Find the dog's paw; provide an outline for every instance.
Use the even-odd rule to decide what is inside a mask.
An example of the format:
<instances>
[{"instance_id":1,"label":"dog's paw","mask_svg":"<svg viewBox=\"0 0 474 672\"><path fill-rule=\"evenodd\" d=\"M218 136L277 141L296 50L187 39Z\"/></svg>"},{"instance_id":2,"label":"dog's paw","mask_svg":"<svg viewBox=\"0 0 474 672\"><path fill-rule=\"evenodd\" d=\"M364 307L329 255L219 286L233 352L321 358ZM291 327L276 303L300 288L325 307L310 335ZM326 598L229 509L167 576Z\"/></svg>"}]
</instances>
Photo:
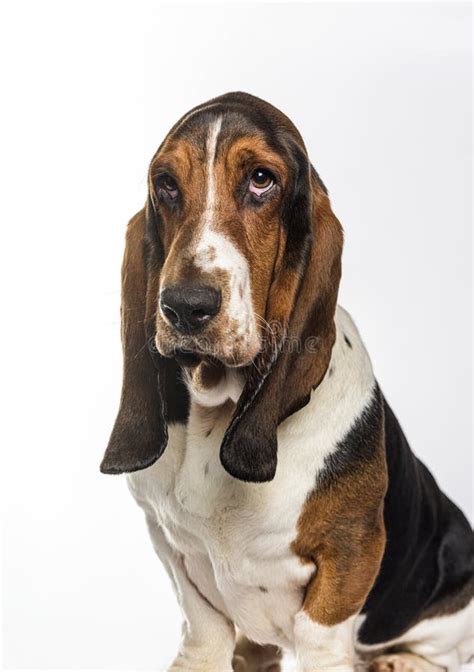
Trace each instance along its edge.
<instances>
[{"instance_id":1,"label":"dog's paw","mask_svg":"<svg viewBox=\"0 0 474 672\"><path fill-rule=\"evenodd\" d=\"M392 654L382 655L374 659L369 665L369 672L435 672L441 669L423 658L414 654L407 653Z\"/></svg>"},{"instance_id":2,"label":"dog's paw","mask_svg":"<svg viewBox=\"0 0 474 672\"><path fill-rule=\"evenodd\" d=\"M237 643L234 654L233 663L234 672L281 672L280 662L282 658L282 651L278 647L271 645L260 645L248 640L245 636L241 635Z\"/></svg>"}]
</instances>

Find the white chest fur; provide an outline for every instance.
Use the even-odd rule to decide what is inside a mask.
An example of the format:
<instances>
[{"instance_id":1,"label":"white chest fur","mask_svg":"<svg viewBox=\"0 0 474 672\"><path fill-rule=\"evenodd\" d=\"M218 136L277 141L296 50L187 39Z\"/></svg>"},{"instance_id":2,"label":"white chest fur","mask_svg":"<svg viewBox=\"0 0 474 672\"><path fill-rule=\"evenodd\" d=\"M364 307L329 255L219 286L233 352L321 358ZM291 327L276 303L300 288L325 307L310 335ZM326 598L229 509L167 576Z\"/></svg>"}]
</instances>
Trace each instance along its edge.
<instances>
[{"instance_id":1,"label":"white chest fur","mask_svg":"<svg viewBox=\"0 0 474 672\"><path fill-rule=\"evenodd\" d=\"M297 533L297 521L307 495L315 488L317 476L327 455L333 452L371 397L374 380L369 359L351 319L342 309L337 309L337 338L330 367L323 382L313 394L309 404L280 425L278 432L278 468L273 482L259 484L245 483L232 478L219 462L219 448L232 413L231 405L218 409L203 409L193 401L188 426L171 426L169 444L162 458L152 467L129 476L130 489L151 520L162 530L170 552L182 558L189 579L212 605L227 616L252 640L291 648L293 641L293 620L301 605L304 588L315 568L302 562L292 553L291 544ZM350 338L350 348L344 336Z\"/></svg>"}]
</instances>

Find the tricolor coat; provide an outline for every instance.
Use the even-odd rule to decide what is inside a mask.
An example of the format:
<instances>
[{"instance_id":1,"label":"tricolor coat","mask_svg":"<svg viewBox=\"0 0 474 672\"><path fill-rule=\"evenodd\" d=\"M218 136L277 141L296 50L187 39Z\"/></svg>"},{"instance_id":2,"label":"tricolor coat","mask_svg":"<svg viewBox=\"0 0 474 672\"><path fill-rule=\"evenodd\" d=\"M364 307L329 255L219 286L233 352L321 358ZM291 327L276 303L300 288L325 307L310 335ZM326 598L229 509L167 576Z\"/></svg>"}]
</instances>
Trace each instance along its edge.
<instances>
[{"instance_id":1,"label":"tricolor coat","mask_svg":"<svg viewBox=\"0 0 474 672\"><path fill-rule=\"evenodd\" d=\"M182 646L168 669L214 672L278 670L282 650L294 651L299 672L326 670L346 672L360 662L381 670L444 668L454 670L473 655L473 535L461 511L442 493L426 467L414 456L374 376L370 360L352 318L337 305L343 231L330 206L327 190L309 161L302 138L287 117L267 103L244 93L231 93L193 109L173 127L150 163L148 204L129 223L122 277L123 392L118 416L101 468L106 473L127 473L130 490L144 511L154 548L170 575L184 615Z\"/></svg>"}]
</instances>

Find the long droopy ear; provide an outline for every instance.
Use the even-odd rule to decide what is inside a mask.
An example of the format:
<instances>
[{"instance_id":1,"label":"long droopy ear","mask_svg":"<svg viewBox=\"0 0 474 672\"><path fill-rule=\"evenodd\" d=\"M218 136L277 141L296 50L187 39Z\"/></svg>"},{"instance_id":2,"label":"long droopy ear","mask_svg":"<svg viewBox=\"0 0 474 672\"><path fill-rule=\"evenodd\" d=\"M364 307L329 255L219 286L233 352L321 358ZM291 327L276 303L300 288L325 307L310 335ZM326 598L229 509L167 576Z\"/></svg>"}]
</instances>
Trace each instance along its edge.
<instances>
[{"instance_id":1,"label":"long droopy ear","mask_svg":"<svg viewBox=\"0 0 474 672\"><path fill-rule=\"evenodd\" d=\"M122 271L122 301L121 310L123 355L124 361L122 391L119 412L100 468L103 473L114 474L137 471L153 464L163 453L168 441L167 422L183 421L187 414L187 393L180 377L179 367L174 360L161 357L150 345L153 341L155 315L162 256L153 207L150 198L146 207L129 221Z\"/></svg>"},{"instance_id":2,"label":"long droopy ear","mask_svg":"<svg viewBox=\"0 0 474 672\"><path fill-rule=\"evenodd\" d=\"M220 456L223 465L230 474L244 481L261 482L270 480L275 476L277 465L277 427L281 421L308 403L311 393L321 382L329 365L335 334L334 317L340 278L343 236L341 225L332 211L327 193L317 174L304 157L300 157L300 173L292 200L287 209L284 225L286 236L284 259L271 287L266 319L273 328L260 354L249 371L245 386L221 446Z\"/></svg>"}]
</instances>

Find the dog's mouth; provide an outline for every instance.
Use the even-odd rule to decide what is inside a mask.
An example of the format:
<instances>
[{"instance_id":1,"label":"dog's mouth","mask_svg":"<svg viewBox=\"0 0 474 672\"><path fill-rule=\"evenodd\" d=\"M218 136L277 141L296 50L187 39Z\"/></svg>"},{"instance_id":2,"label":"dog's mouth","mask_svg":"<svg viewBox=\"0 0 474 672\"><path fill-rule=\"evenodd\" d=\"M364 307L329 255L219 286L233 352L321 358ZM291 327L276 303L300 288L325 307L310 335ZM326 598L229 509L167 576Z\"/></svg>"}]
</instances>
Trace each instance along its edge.
<instances>
[{"instance_id":1,"label":"dog's mouth","mask_svg":"<svg viewBox=\"0 0 474 672\"><path fill-rule=\"evenodd\" d=\"M182 349L176 349L173 353L174 359L182 366L188 368L193 368L199 365L203 360L209 357L203 353Z\"/></svg>"},{"instance_id":2,"label":"dog's mouth","mask_svg":"<svg viewBox=\"0 0 474 672\"><path fill-rule=\"evenodd\" d=\"M187 335L178 336L168 330L164 331L159 329L155 332L154 347L160 355L169 358L173 358L182 366L188 368L194 368L204 363L223 366L230 368L241 368L250 364L258 353L260 348L259 342L249 344L237 334L224 340L220 338L213 338L213 334Z\"/></svg>"},{"instance_id":3,"label":"dog's mouth","mask_svg":"<svg viewBox=\"0 0 474 672\"><path fill-rule=\"evenodd\" d=\"M177 362L183 367L193 369L202 364L204 364L213 369L216 370L228 365L228 363L217 357L207 353L186 349L176 349L172 355ZM248 365L248 361L243 364L234 365L238 368Z\"/></svg>"},{"instance_id":4,"label":"dog's mouth","mask_svg":"<svg viewBox=\"0 0 474 672\"><path fill-rule=\"evenodd\" d=\"M191 348L188 346L172 347L164 351L158 347L156 335L148 340L148 347L152 355L158 354L167 358L173 358L182 366L188 368L194 368L203 362L208 362L213 364L217 364L220 362L216 358L196 348Z\"/></svg>"}]
</instances>

